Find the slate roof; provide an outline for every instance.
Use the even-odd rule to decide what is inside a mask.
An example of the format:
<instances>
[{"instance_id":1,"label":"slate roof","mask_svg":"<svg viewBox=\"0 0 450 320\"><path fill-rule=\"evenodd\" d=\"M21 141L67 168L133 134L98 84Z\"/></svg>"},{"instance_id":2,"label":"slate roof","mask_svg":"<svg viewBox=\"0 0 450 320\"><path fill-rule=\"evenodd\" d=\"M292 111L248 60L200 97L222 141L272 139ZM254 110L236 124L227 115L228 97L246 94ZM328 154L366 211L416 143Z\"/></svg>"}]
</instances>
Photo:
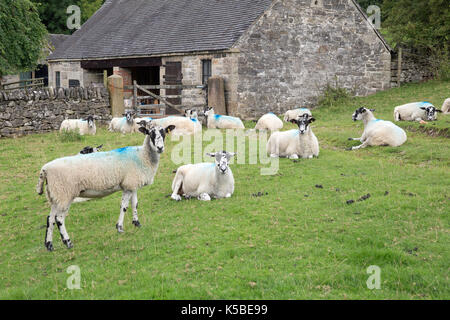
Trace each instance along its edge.
<instances>
[{"instance_id":1,"label":"slate roof","mask_svg":"<svg viewBox=\"0 0 450 320\"><path fill-rule=\"evenodd\" d=\"M49 60L72 59L83 59L145 56L172 53L218 50L229 49L242 35L272 4L272 0L107 0L103 6L76 32L50 55Z\"/></svg>"},{"instance_id":2,"label":"slate roof","mask_svg":"<svg viewBox=\"0 0 450 320\"><path fill-rule=\"evenodd\" d=\"M52 51L55 49L59 48L70 36L71 35L59 34L49 34L49 43L52 47L51 49Z\"/></svg>"}]
</instances>

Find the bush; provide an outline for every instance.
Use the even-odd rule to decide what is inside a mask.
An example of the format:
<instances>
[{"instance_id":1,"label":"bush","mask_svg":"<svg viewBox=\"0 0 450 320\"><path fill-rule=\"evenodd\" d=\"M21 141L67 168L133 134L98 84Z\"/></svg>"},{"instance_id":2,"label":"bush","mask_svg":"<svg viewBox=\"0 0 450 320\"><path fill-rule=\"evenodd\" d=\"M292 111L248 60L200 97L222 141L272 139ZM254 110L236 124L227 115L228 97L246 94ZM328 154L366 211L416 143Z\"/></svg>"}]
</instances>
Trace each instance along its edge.
<instances>
[{"instance_id":1,"label":"bush","mask_svg":"<svg viewBox=\"0 0 450 320\"><path fill-rule=\"evenodd\" d=\"M336 85L334 86L328 82L321 96L319 97L318 104L319 107L330 107L343 104L349 100L352 96L350 92L346 89L339 86L336 79Z\"/></svg>"},{"instance_id":2,"label":"bush","mask_svg":"<svg viewBox=\"0 0 450 320\"><path fill-rule=\"evenodd\" d=\"M64 130L60 135L60 141L63 142L68 142L83 141L84 139L85 138L81 135L80 135L79 131L68 131Z\"/></svg>"}]
</instances>

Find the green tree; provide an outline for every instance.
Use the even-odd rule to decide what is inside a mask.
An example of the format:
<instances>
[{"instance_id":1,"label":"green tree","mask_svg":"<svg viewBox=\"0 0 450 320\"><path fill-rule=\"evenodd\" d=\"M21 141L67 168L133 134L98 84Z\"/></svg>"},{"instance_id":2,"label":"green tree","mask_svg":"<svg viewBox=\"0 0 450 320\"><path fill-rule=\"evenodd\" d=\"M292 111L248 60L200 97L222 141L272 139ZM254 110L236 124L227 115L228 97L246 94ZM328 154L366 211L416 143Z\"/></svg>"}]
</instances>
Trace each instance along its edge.
<instances>
[{"instance_id":1,"label":"green tree","mask_svg":"<svg viewBox=\"0 0 450 320\"><path fill-rule=\"evenodd\" d=\"M72 5L76 5L80 7L81 11L81 24L87 21L101 6L105 0L31 0L38 6L40 17L50 33L63 34L71 34L77 30L69 30L67 27L67 18L70 16L67 13L67 8Z\"/></svg>"},{"instance_id":2,"label":"green tree","mask_svg":"<svg viewBox=\"0 0 450 320\"><path fill-rule=\"evenodd\" d=\"M43 49L47 44L47 30L40 20L37 9L33 3L28 0L0 0L0 76L7 74L12 74L33 69L37 64L38 60L43 57Z\"/></svg>"}]
</instances>

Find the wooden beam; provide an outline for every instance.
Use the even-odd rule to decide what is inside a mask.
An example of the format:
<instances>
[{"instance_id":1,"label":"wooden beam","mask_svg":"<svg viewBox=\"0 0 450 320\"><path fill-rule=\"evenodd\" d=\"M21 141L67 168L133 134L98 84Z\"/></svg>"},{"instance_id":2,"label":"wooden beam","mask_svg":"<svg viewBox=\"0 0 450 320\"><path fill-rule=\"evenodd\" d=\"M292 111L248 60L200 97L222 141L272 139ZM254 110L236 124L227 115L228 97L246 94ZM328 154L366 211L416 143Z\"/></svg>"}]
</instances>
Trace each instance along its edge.
<instances>
[{"instance_id":1,"label":"wooden beam","mask_svg":"<svg viewBox=\"0 0 450 320\"><path fill-rule=\"evenodd\" d=\"M149 91L142 87L143 86L136 85L137 88L145 93L162 102L168 106L173 108L180 112L181 113L183 113L183 110L179 107L181 106L177 106L169 102L160 96L157 95Z\"/></svg>"},{"instance_id":2,"label":"wooden beam","mask_svg":"<svg viewBox=\"0 0 450 320\"><path fill-rule=\"evenodd\" d=\"M397 76L397 84L399 88L401 86L401 82L402 64L402 48L400 47L398 51L398 59Z\"/></svg>"},{"instance_id":3,"label":"wooden beam","mask_svg":"<svg viewBox=\"0 0 450 320\"><path fill-rule=\"evenodd\" d=\"M94 60L87 60L81 61L81 67L84 69L109 69L115 67L131 68L136 67L158 67L162 66L162 62L161 58L151 57L153 58L134 58L116 59Z\"/></svg>"}]
</instances>

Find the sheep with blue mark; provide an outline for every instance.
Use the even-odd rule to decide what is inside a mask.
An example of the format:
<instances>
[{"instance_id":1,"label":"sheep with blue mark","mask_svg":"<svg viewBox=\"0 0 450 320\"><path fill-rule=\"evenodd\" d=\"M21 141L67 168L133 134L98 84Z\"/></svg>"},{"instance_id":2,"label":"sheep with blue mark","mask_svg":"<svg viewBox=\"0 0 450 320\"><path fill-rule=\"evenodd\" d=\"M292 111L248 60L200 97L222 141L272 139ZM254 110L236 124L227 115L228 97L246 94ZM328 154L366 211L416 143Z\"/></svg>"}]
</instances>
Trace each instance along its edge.
<instances>
[{"instance_id":1,"label":"sheep with blue mark","mask_svg":"<svg viewBox=\"0 0 450 320\"><path fill-rule=\"evenodd\" d=\"M308 159L319 156L319 142L312 130L310 124L315 121L315 118L311 117L307 114L302 114L304 115L290 121L298 126L298 130L292 130L281 132L275 132L271 135L267 144L267 152L272 158L281 157L286 157L292 159L297 159L301 158Z\"/></svg>"},{"instance_id":2,"label":"sheep with blue mark","mask_svg":"<svg viewBox=\"0 0 450 320\"><path fill-rule=\"evenodd\" d=\"M67 131L65 132L72 131L79 132L80 135L95 135L96 133L96 127L95 123L94 118L93 116L89 116L85 119L67 119L62 122L60 128L60 133Z\"/></svg>"},{"instance_id":3,"label":"sheep with blue mark","mask_svg":"<svg viewBox=\"0 0 450 320\"><path fill-rule=\"evenodd\" d=\"M295 108L297 109L287 111L284 116L284 121L287 122L291 122L292 120L296 120L300 117L301 117L305 114L310 115L308 116L312 117L312 114L310 110L306 108Z\"/></svg>"},{"instance_id":4,"label":"sheep with blue mark","mask_svg":"<svg viewBox=\"0 0 450 320\"><path fill-rule=\"evenodd\" d=\"M124 117L118 118L113 118L110 123L109 127L109 131L112 132L119 132L123 134L133 133L136 131L134 119L136 115L137 114L133 111L127 111L124 115Z\"/></svg>"},{"instance_id":5,"label":"sheep with blue mark","mask_svg":"<svg viewBox=\"0 0 450 320\"><path fill-rule=\"evenodd\" d=\"M413 102L415 103L404 104L406 105L397 106L394 110L394 115L395 121L433 121L437 120L437 113L443 112L435 108L431 103L427 102Z\"/></svg>"},{"instance_id":6,"label":"sheep with blue mark","mask_svg":"<svg viewBox=\"0 0 450 320\"><path fill-rule=\"evenodd\" d=\"M258 121L255 127L255 130L263 130L278 131L282 129L283 127L283 123L279 117L272 113L268 113L268 114L263 115Z\"/></svg>"},{"instance_id":7,"label":"sheep with blue mark","mask_svg":"<svg viewBox=\"0 0 450 320\"><path fill-rule=\"evenodd\" d=\"M129 205L130 199L133 212L133 225L140 227L137 210L138 204L137 190L145 186L152 184L158 168L160 157L164 150L164 142L166 134L175 128L171 126L165 128L144 122L139 131L145 135L143 146L127 147L107 152L100 152L57 159L46 164L41 168L37 189L38 194L43 195L46 183L46 195L52 209L47 219L47 226L45 240L45 246L49 251L53 251L53 231L55 222L58 227L63 242L69 249L73 246L65 227L65 219L68 214L71 205L75 198L102 198L122 190L122 199L119 219L116 226L119 233L124 232L124 217Z\"/></svg>"},{"instance_id":8,"label":"sheep with blue mark","mask_svg":"<svg viewBox=\"0 0 450 320\"><path fill-rule=\"evenodd\" d=\"M403 145L407 140L406 132L401 128L389 121L382 120L375 118L373 113L375 110L362 107L354 112L352 116L353 121L363 121L364 125L364 132L360 138L348 138L352 141L359 141L363 144L353 147L347 150L355 150L368 147L366 146L386 146L397 147Z\"/></svg>"},{"instance_id":9,"label":"sheep with blue mark","mask_svg":"<svg viewBox=\"0 0 450 320\"><path fill-rule=\"evenodd\" d=\"M204 109L204 114L206 118L207 128L212 129L244 129L245 127L241 119L235 117L215 114L213 107L208 107Z\"/></svg>"},{"instance_id":10,"label":"sheep with blue mark","mask_svg":"<svg viewBox=\"0 0 450 320\"><path fill-rule=\"evenodd\" d=\"M183 135L190 135L194 134L201 133L202 129L202 125L197 119L193 118L189 118L181 116L168 116L168 117L152 120L157 124L161 126L165 126L174 125L176 128L172 134L176 136Z\"/></svg>"},{"instance_id":11,"label":"sheep with blue mark","mask_svg":"<svg viewBox=\"0 0 450 320\"><path fill-rule=\"evenodd\" d=\"M224 151L215 153L207 153L208 156L215 158L215 162L211 163L190 164L182 166L177 170L172 186L172 200L181 201L183 196L188 199L194 197L202 201L210 201L212 197L216 199L225 198L230 198L234 192L234 179L233 174L229 166L230 160L237 154Z\"/></svg>"}]
</instances>

